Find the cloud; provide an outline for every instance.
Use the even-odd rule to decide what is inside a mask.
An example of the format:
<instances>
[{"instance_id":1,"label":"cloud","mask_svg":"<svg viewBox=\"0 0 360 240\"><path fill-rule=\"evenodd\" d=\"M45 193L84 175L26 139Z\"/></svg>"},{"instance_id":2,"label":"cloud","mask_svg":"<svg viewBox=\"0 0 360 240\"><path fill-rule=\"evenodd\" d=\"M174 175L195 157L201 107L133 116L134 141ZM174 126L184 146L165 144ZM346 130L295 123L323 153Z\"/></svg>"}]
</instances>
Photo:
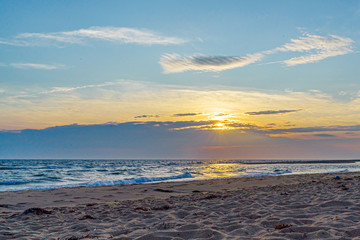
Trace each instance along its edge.
<instances>
[{"instance_id":1,"label":"cloud","mask_svg":"<svg viewBox=\"0 0 360 240\"><path fill-rule=\"evenodd\" d=\"M228 149L239 148L254 148L258 146L254 145L231 145L229 146L201 146L200 149L209 150Z\"/></svg>"},{"instance_id":2,"label":"cloud","mask_svg":"<svg viewBox=\"0 0 360 240\"><path fill-rule=\"evenodd\" d=\"M191 116L195 116L200 114L198 113L180 113L172 115L176 117Z\"/></svg>"},{"instance_id":3,"label":"cloud","mask_svg":"<svg viewBox=\"0 0 360 240\"><path fill-rule=\"evenodd\" d=\"M144 45L149 45L156 44L160 45L179 44L187 42L187 40L175 37L169 37L147 30L141 30L133 28L111 27L101 27L95 26L86 29L82 29L71 31L44 33L24 33L17 35L14 39L8 40L0 39L0 44L3 44L17 46L30 46L68 44L83 44L90 40L104 41L122 43L132 43Z\"/></svg>"},{"instance_id":4,"label":"cloud","mask_svg":"<svg viewBox=\"0 0 360 240\"><path fill-rule=\"evenodd\" d=\"M312 127L296 128L280 129L276 129L266 130L267 133L274 134L293 133L304 133L323 132L334 132L351 131L356 132L360 131L360 125L350 125L346 126L338 126L318 127ZM345 133L348 134L350 133Z\"/></svg>"},{"instance_id":5,"label":"cloud","mask_svg":"<svg viewBox=\"0 0 360 240\"><path fill-rule=\"evenodd\" d=\"M74 87L54 87L50 90L47 91L43 91L42 94L60 93L63 93L70 92L82 89L95 88L99 88L104 87L117 85L122 83L116 81L114 82L107 82L100 84L92 84L80 86Z\"/></svg>"},{"instance_id":6,"label":"cloud","mask_svg":"<svg viewBox=\"0 0 360 240\"><path fill-rule=\"evenodd\" d=\"M190 121L168 122L157 122L129 122L109 124L99 124L79 125L77 124L65 125L37 130L35 129L29 129L18 131L0 131L0 140L3 144L0 145L0 157L5 158L30 158L70 158L101 158L105 157L110 158L145 158L191 158L197 156L196 152L199 147L206 146L222 146L224 143L214 136L212 131L200 131L195 128L185 128L211 124L211 122L198 122ZM228 139L227 145L242 145L253 144L252 136L235 140ZM181 130L173 131L177 128L182 128Z\"/></svg>"},{"instance_id":7,"label":"cloud","mask_svg":"<svg viewBox=\"0 0 360 240\"><path fill-rule=\"evenodd\" d=\"M272 91L230 87L209 86L205 88L197 87L187 87L179 85L168 85L137 81L125 80L112 81L114 82L97 83L74 86L65 85L44 89L34 88L6 88L6 94L0 94L0 124L3 129L36 128L51 126L55 124L62 125L78 122L80 124L91 124L110 121L123 122L148 113L159 114L158 121L174 121L174 114L198 113L199 115L188 116L195 120L226 120L230 123L239 123L265 126L269 123L275 123L277 129L289 128L288 122L297 127L304 127L330 125L353 125L360 124L360 114L359 97L347 101L339 100L323 93L316 92ZM267 110L277 111L284 110L295 110L298 109L307 109L293 114L281 114L274 118L268 118L252 115L248 115L243 113ZM220 113L226 113L228 116L216 116ZM142 121L153 120L150 118L143 118ZM179 120L186 118L179 116Z\"/></svg>"},{"instance_id":8,"label":"cloud","mask_svg":"<svg viewBox=\"0 0 360 240\"><path fill-rule=\"evenodd\" d=\"M290 139L300 139L304 140L323 139L323 138L330 139L328 138L335 139L340 139L344 140L349 139L360 139L360 129L359 125L354 125L350 126L327 126L309 127L301 128L279 129L272 129L268 130L259 128L254 130L259 132L261 132L271 137L282 137ZM348 131L352 131L350 135Z\"/></svg>"},{"instance_id":9,"label":"cloud","mask_svg":"<svg viewBox=\"0 0 360 240\"><path fill-rule=\"evenodd\" d=\"M305 141L285 138L272 138L260 133L238 130L221 132L207 131L201 131L195 127L212 123L207 121L199 122L190 121L170 122L152 121L150 122L129 122L105 124L78 124L64 125L42 129L28 129L17 131L0 131L0 158L114 158L133 159L147 159L151 158L162 159L177 158L185 159L206 158L213 159L217 158L242 159L258 159L321 158L356 158L359 154L359 140L346 141L334 138L330 142L311 139ZM174 131L175 128L181 128L180 130ZM341 145L343 151L338 150Z\"/></svg>"},{"instance_id":10,"label":"cloud","mask_svg":"<svg viewBox=\"0 0 360 240\"><path fill-rule=\"evenodd\" d=\"M300 111L301 109L297 110L271 110L263 111L251 112L247 112L244 114L253 115L262 115L275 114L279 114L288 113Z\"/></svg>"},{"instance_id":11,"label":"cloud","mask_svg":"<svg viewBox=\"0 0 360 240\"><path fill-rule=\"evenodd\" d=\"M314 136L319 137L336 137L336 135L330 134L314 134Z\"/></svg>"},{"instance_id":12,"label":"cloud","mask_svg":"<svg viewBox=\"0 0 360 240\"><path fill-rule=\"evenodd\" d=\"M353 39L342 37L335 35L322 36L309 34L307 34L297 39L290 39L291 42L279 47L269 50L244 56L206 56L206 55L183 57L177 54L166 54L162 55L159 62L161 65L165 73L175 73L193 70L197 71L214 72L218 72L235 68L243 67L261 60L266 56L282 52L295 52L308 53L305 55L291 58L286 60L278 61L287 65L288 66L294 66L300 64L313 63L331 57L347 54L353 51L352 49Z\"/></svg>"},{"instance_id":13,"label":"cloud","mask_svg":"<svg viewBox=\"0 0 360 240\"><path fill-rule=\"evenodd\" d=\"M45 70L49 70L60 69L66 67L63 65L58 64L50 65L52 64L47 64L29 63L10 63L9 66L20 69L34 69Z\"/></svg>"},{"instance_id":14,"label":"cloud","mask_svg":"<svg viewBox=\"0 0 360 240\"><path fill-rule=\"evenodd\" d=\"M163 68L164 73L172 73L183 72L192 70L210 72L219 72L225 70L242 67L258 61L263 58L263 54L258 53L256 54L249 54L245 56L198 56L182 57L177 54L166 54L161 56L160 63Z\"/></svg>"},{"instance_id":15,"label":"cloud","mask_svg":"<svg viewBox=\"0 0 360 240\"><path fill-rule=\"evenodd\" d=\"M288 43L280 47L266 52L264 53L271 54L278 52L305 52L310 54L298 57L291 58L282 62L288 66L294 66L300 64L304 64L308 63L317 62L326 58L335 56L342 55L352 52L352 46L353 40L349 38L346 38L334 35L324 36L320 36L316 35L306 34L305 36L298 39L291 39L291 43Z\"/></svg>"},{"instance_id":16,"label":"cloud","mask_svg":"<svg viewBox=\"0 0 360 240\"><path fill-rule=\"evenodd\" d=\"M157 118L161 116L158 115L140 115L133 117L137 119L140 118L151 118L156 117Z\"/></svg>"}]
</instances>

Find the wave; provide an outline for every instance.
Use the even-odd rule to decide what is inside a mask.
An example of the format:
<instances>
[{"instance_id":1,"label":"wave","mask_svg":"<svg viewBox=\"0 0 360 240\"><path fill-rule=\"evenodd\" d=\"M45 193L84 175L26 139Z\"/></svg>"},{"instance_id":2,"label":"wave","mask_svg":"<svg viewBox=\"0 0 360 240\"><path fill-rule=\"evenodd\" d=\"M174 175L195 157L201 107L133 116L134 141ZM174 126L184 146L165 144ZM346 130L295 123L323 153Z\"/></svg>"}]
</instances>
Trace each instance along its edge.
<instances>
[{"instance_id":1,"label":"wave","mask_svg":"<svg viewBox=\"0 0 360 240\"><path fill-rule=\"evenodd\" d=\"M10 167L4 166L2 167L0 167L0 170L26 170L32 167L20 167L14 166Z\"/></svg>"},{"instance_id":2,"label":"wave","mask_svg":"<svg viewBox=\"0 0 360 240\"><path fill-rule=\"evenodd\" d=\"M285 170L276 169L272 172L269 172L257 173L242 175L239 177L259 177L274 176L288 174L292 174L293 172L289 170Z\"/></svg>"},{"instance_id":3,"label":"wave","mask_svg":"<svg viewBox=\"0 0 360 240\"><path fill-rule=\"evenodd\" d=\"M134 184L146 183L153 182L166 181L171 180L184 179L189 178L193 178L193 176L189 173L185 173L183 174L174 176L164 177L146 177L134 178L130 178L122 180L106 181L100 181L89 183L85 186L98 186L115 185Z\"/></svg>"},{"instance_id":4,"label":"wave","mask_svg":"<svg viewBox=\"0 0 360 240\"><path fill-rule=\"evenodd\" d=\"M121 180L107 181L101 181L82 183L71 184L46 186L46 187L40 186L42 187L37 187L25 188L9 190L12 191L32 190L53 189L62 188L83 187L104 186L116 185L137 184L155 182L174 180L186 179L193 178L193 176L189 173L184 173L184 174L166 177L148 177L130 178Z\"/></svg>"},{"instance_id":5,"label":"wave","mask_svg":"<svg viewBox=\"0 0 360 240\"><path fill-rule=\"evenodd\" d=\"M31 182L23 180L21 181L22 180L18 181L14 180L15 181L0 181L0 185L21 185L30 183Z\"/></svg>"}]
</instances>

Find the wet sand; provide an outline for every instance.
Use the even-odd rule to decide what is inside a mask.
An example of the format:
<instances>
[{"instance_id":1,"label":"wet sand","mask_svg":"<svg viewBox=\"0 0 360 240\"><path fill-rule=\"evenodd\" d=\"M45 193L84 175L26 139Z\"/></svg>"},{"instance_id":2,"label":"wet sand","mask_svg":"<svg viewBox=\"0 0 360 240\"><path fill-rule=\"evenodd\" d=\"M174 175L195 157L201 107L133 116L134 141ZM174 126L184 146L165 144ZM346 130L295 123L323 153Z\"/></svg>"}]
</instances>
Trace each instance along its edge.
<instances>
[{"instance_id":1,"label":"wet sand","mask_svg":"<svg viewBox=\"0 0 360 240\"><path fill-rule=\"evenodd\" d=\"M147 184L72 188L48 190L38 190L0 193L0 239L161 239L360 239L360 173L343 173L339 174L294 175L269 177L221 179L216 180L171 182Z\"/></svg>"}]
</instances>

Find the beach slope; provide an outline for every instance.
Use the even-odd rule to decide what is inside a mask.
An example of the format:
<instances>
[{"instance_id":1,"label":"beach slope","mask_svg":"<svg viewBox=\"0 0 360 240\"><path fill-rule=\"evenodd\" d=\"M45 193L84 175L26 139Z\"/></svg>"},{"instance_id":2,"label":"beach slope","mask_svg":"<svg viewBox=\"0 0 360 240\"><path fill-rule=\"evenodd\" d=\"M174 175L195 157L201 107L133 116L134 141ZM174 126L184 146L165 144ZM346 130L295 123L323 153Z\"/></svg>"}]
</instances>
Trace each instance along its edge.
<instances>
[{"instance_id":1,"label":"beach slope","mask_svg":"<svg viewBox=\"0 0 360 240\"><path fill-rule=\"evenodd\" d=\"M38 190L0 193L0 239L142 239L353 239L360 238L360 173L294 175L251 178L238 178L196 181L169 182L146 184L72 188L48 190Z\"/></svg>"}]
</instances>

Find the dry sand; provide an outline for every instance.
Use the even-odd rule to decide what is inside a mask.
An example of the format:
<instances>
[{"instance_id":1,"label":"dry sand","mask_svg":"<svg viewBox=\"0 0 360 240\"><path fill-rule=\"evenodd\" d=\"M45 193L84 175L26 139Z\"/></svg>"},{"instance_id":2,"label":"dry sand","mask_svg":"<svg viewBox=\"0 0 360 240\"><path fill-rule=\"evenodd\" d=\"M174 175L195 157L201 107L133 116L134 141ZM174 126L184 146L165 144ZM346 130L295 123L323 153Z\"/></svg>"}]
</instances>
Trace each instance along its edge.
<instances>
[{"instance_id":1,"label":"dry sand","mask_svg":"<svg viewBox=\"0 0 360 240\"><path fill-rule=\"evenodd\" d=\"M0 239L153 239L360 239L360 173L343 173L341 174L327 174L297 175L255 178L240 178L200 181L173 182L150 184L110 186L12 192L0 192ZM340 175L340 180L334 177Z\"/></svg>"}]
</instances>

